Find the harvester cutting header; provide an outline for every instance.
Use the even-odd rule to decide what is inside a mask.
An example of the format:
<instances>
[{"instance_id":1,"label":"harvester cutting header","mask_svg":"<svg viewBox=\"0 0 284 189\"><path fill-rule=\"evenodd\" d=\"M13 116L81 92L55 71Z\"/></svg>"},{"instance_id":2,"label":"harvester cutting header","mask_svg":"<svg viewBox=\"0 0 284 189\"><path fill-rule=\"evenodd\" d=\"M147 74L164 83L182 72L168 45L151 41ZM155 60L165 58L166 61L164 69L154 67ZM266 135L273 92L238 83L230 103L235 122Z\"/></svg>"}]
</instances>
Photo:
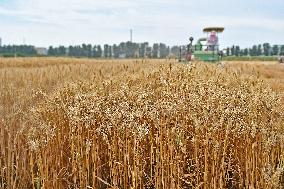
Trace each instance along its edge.
<instances>
[{"instance_id":1,"label":"harvester cutting header","mask_svg":"<svg viewBox=\"0 0 284 189\"><path fill-rule=\"evenodd\" d=\"M190 37L190 43L187 45L186 60L189 61L195 60L206 61L216 62L220 60L222 53L219 49L219 41L218 34L223 32L225 28L221 27L208 27L203 29L203 30L207 35L207 37L198 39L195 45L192 44L194 39L192 38L194 37Z\"/></svg>"}]
</instances>

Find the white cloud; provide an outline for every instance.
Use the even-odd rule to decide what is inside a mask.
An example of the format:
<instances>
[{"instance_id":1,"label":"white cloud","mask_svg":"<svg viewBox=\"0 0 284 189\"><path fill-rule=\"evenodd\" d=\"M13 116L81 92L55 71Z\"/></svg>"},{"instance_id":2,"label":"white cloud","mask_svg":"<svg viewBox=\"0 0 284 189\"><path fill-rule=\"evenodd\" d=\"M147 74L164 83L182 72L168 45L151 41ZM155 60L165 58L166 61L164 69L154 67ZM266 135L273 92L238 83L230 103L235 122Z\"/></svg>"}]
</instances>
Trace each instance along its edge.
<instances>
[{"instance_id":1,"label":"white cloud","mask_svg":"<svg viewBox=\"0 0 284 189\"><path fill-rule=\"evenodd\" d=\"M85 42L96 43L117 43L129 39L128 29L134 28L134 38L136 41L165 42L172 44L180 44L185 43L189 35L193 35L197 37L202 36L202 27L215 25L227 27L227 29L224 34L225 44L230 45L234 43L249 45L245 36L235 38L238 32L243 33L247 32L251 39L252 43L262 39L253 38L252 31L259 32L272 41L281 38L280 34L284 29L284 23L281 17L273 18L263 15L252 16L248 17L246 14L230 13L225 9L231 4L224 0L211 1L209 2L204 0L196 1L176 0L178 1L166 0L107 0L103 1L95 0L29 0L17 0L14 7L0 7L0 16L2 15L18 21L16 22L5 22L4 26L0 33L8 43L16 42L20 43L23 36L29 42L36 45L57 45L62 44L66 45ZM272 32L273 36L266 35L268 31ZM259 3L264 1L251 0L252 2ZM243 4L247 1L241 0L239 5ZM283 38L279 41L284 43ZM236 12L236 7L232 7Z\"/></svg>"}]
</instances>

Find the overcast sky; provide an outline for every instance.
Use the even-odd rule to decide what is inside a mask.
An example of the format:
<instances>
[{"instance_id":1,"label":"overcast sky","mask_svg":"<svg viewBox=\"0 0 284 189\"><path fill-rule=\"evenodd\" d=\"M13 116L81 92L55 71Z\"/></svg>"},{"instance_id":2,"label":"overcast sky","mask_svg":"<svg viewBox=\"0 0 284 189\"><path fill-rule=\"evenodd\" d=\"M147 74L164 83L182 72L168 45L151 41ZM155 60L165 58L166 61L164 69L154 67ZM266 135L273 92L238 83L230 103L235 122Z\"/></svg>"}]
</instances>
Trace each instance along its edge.
<instances>
[{"instance_id":1,"label":"overcast sky","mask_svg":"<svg viewBox=\"0 0 284 189\"><path fill-rule=\"evenodd\" d=\"M24 41L28 44L39 46L80 44L85 43L98 44L102 44L106 43L111 44L129 40L129 29L133 28L133 42L162 42L172 45L178 45L187 43L189 36L194 36L195 39L203 37L202 28L208 26L221 26L225 27L225 32L220 35L220 42L223 47L238 44L242 47L247 47L257 43L269 42L273 44L284 44L284 0L168 0L55 0L0 0L0 36L4 44L22 44Z\"/></svg>"}]
</instances>

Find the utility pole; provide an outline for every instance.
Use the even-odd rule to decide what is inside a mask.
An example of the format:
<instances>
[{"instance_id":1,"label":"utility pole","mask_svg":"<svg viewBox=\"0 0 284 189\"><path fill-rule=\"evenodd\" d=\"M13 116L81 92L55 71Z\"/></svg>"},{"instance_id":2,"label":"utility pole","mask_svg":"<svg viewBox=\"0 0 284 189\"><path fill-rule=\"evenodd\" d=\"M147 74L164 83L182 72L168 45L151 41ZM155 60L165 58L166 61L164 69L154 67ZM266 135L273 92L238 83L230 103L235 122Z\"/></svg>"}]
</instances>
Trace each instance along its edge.
<instances>
[{"instance_id":1,"label":"utility pole","mask_svg":"<svg viewBox=\"0 0 284 189\"><path fill-rule=\"evenodd\" d=\"M0 36L0 48L2 45L2 38Z\"/></svg>"},{"instance_id":2,"label":"utility pole","mask_svg":"<svg viewBox=\"0 0 284 189\"><path fill-rule=\"evenodd\" d=\"M133 38L132 37L133 33L132 35L133 32L131 28L130 31L130 42L132 43Z\"/></svg>"},{"instance_id":3,"label":"utility pole","mask_svg":"<svg viewBox=\"0 0 284 189\"><path fill-rule=\"evenodd\" d=\"M182 60L182 47L180 45L179 52L179 62L183 61Z\"/></svg>"}]
</instances>

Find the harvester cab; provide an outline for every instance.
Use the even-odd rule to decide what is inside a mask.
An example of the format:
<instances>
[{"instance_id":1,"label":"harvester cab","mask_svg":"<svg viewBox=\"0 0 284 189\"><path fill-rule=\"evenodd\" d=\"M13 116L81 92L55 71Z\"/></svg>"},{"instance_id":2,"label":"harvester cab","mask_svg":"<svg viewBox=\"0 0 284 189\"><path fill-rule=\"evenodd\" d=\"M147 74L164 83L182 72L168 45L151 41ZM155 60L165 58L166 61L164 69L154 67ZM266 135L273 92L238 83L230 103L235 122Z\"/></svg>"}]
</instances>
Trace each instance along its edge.
<instances>
[{"instance_id":1,"label":"harvester cab","mask_svg":"<svg viewBox=\"0 0 284 189\"><path fill-rule=\"evenodd\" d=\"M189 61L196 60L213 62L217 62L221 60L223 53L219 49L219 41L218 34L223 32L225 28L221 27L210 27L202 29L204 30L202 31L207 34L207 37L198 39L195 45L191 44L193 43L193 37L190 38L190 42L187 46L187 51L186 60Z\"/></svg>"}]
</instances>

